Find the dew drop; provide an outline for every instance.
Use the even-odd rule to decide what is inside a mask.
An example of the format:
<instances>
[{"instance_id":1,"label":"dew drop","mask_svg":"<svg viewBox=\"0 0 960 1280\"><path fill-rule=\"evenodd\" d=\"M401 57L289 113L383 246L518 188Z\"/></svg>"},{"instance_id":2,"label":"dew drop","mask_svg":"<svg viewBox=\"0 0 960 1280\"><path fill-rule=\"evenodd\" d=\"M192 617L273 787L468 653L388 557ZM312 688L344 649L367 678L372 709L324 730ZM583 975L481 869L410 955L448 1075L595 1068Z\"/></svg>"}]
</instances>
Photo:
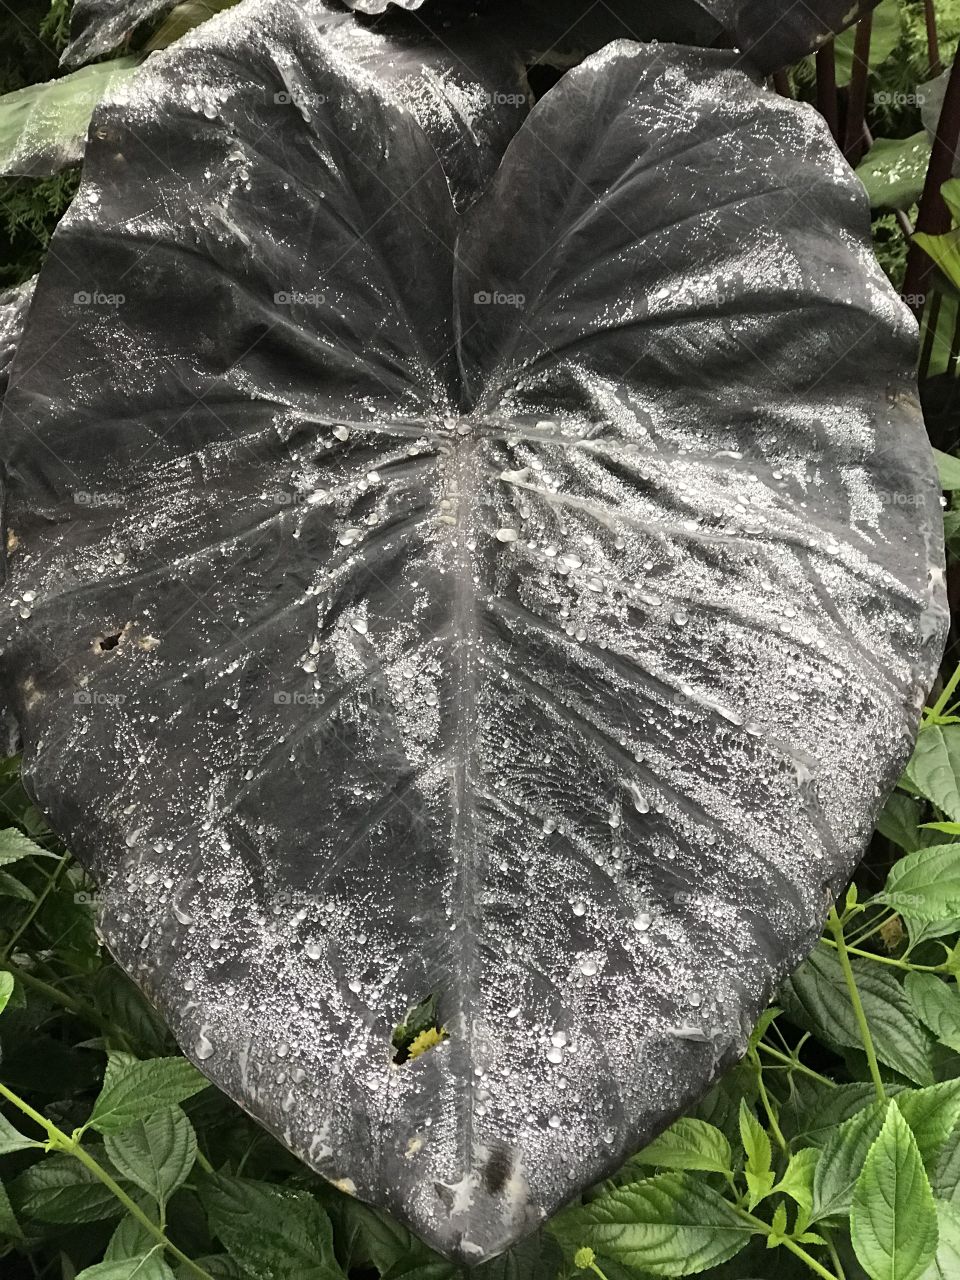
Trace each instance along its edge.
<instances>
[{"instance_id":1,"label":"dew drop","mask_svg":"<svg viewBox=\"0 0 960 1280\"><path fill-rule=\"evenodd\" d=\"M194 1047L195 1056L201 1061L205 1061L211 1058L215 1051L215 1047L205 1033L201 1032L196 1041Z\"/></svg>"},{"instance_id":2,"label":"dew drop","mask_svg":"<svg viewBox=\"0 0 960 1280\"><path fill-rule=\"evenodd\" d=\"M586 958L580 964L580 970L583 975L588 977L596 975L598 971L598 966L597 961L591 958Z\"/></svg>"},{"instance_id":3,"label":"dew drop","mask_svg":"<svg viewBox=\"0 0 960 1280\"><path fill-rule=\"evenodd\" d=\"M519 533L516 528L504 526L498 529L495 536L501 543L512 543L518 541Z\"/></svg>"}]
</instances>

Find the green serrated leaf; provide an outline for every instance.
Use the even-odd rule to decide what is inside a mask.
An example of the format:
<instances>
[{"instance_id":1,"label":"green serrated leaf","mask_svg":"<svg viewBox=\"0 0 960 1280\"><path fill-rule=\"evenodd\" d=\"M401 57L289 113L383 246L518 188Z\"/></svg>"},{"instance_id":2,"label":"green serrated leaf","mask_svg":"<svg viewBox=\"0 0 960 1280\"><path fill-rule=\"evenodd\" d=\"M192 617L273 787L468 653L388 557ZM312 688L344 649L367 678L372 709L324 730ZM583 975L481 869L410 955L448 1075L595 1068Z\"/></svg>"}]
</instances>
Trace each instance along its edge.
<instances>
[{"instance_id":1,"label":"green serrated leaf","mask_svg":"<svg viewBox=\"0 0 960 1280\"><path fill-rule=\"evenodd\" d=\"M933 1038L920 1022L900 982L884 967L853 956L851 963L878 1059L916 1084L929 1085L934 1083L932 1056ZM860 1031L842 970L834 951L822 943L782 987L779 999L791 1019L820 1037L829 1045L862 1050Z\"/></svg>"},{"instance_id":2,"label":"green serrated leaf","mask_svg":"<svg viewBox=\"0 0 960 1280\"><path fill-rule=\"evenodd\" d=\"M19 1218L32 1218L47 1222L71 1224L104 1220L119 1216L123 1209L111 1192L99 1180L74 1158L66 1155L53 1154L27 1169L12 1182L9 1188L12 1206Z\"/></svg>"},{"instance_id":3,"label":"green serrated leaf","mask_svg":"<svg viewBox=\"0 0 960 1280\"><path fill-rule=\"evenodd\" d=\"M954 1129L960 1116L960 1078L943 1082L923 1089L903 1091L896 1096L896 1104L913 1132L926 1167L933 1167L945 1142Z\"/></svg>"},{"instance_id":4,"label":"green serrated leaf","mask_svg":"<svg viewBox=\"0 0 960 1280\"><path fill-rule=\"evenodd\" d=\"M673 1277L692 1275L730 1259L745 1247L753 1230L724 1198L691 1174L666 1173L617 1188L581 1207L564 1211L551 1223L551 1229L573 1249L586 1245L608 1258L651 1275Z\"/></svg>"},{"instance_id":5,"label":"green serrated leaf","mask_svg":"<svg viewBox=\"0 0 960 1280\"><path fill-rule=\"evenodd\" d=\"M8 971L0 971L0 1012L2 1012L7 1005L14 991L15 982L12 974Z\"/></svg>"},{"instance_id":6,"label":"green serrated leaf","mask_svg":"<svg viewBox=\"0 0 960 1280\"><path fill-rule=\"evenodd\" d=\"M915 1138L895 1102L890 1102L881 1131L868 1153L854 1191L850 1217L851 1240L858 1260L872 1280L917 1280L935 1259L938 1243L937 1211Z\"/></svg>"},{"instance_id":7,"label":"green serrated leaf","mask_svg":"<svg viewBox=\"0 0 960 1280\"><path fill-rule=\"evenodd\" d=\"M631 1158L629 1165L642 1165L679 1170L693 1170L726 1173L732 1170L732 1156L729 1143L721 1131L705 1121L693 1118L681 1118L644 1149Z\"/></svg>"},{"instance_id":8,"label":"green serrated leaf","mask_svg":"<svg viewBox=\"0 0 960 1280\"><path fill-rule=\"evenodd\" d=\"M87 1125L103 1133L117 1133L139 1120L144 1119L167 1107L180 1103L208 1086L209 1082L193 1065L183 1058L165 1058L142 1061L124 1060L112 1054L102 1089Z\"/></svg>"},{"instance_id":9,"label":"green serrated leaf","mask_svg":"<svg viewBox=\"0 0 960 1280\"><path fill-rule=\"evenodd\" d=\"M919 848L922 842L919 826L921 811L920 804L914 798L896 790L889 797L877 820L877 830L884 836L896 844L906 852L911 852Z\"/></svg>"},{"instance_id":10,"label":"green serrated leaf","mask_svg":"<svg viewBox=\"0 0 960 1280\"><path fill-rule=\"evenodd\" d=\"M292 1280L345 1280L334 1254L330 1221L314 1198L304 1193L291 1192L270 1184L213 1174L204 1179L199 1188L200 1198L209 1218L211 1229L248 1275L257 1280L263 1275Z\"/></svg>"},{"instance_id":11,"label":"green serrated leaf","mask_svg":"<svg viewBox=\"0 0 960 1280\"><path fill-rule=\"evenodd\" d=\"M23 1239L23 1234L6 1190L2 1183L0 1183L0 1239L13 1240Z\"/></svg>"},{"instance_id":12,"label":"green serrated leaf","mask_svg":"<svg viewBox=\"0 0 960 1280\"><path fill-rule=\"evenodd\" d=\"M57 856L42 848L17 828L11 827L0 830L0 866L8 866L26 857L36 857L51 858Z\"/></svg>"},{"instance_id":13,"label":"green serrated leaf","mask_svg":"<svg viewBox=\"0 0 960 1280\"><path fill-rule=\"evenodd\" d=\"M937 1250L933 1263L922 1274L919 1280L956 1280L960 1275L960 1210L957 1206L938 1200L936 1204L939 1235Z\"/></svg>"},{"instance_id":14,"label":"green serrated leaf","mask_svg":"<svg viewBox=\"0 0 960 1280\"><path fill-rule=\"evenodd\" d=\"M774 1192L789 1196L799 1206L804 1224L809 1222L813 1204L813 1188L817 1169L821 1159L821 1151L813 1147L807 1147L799 1150L790 1157L787 1167L781 1179L774 1187Z\"/></svg>"},{"instance_id":15,"label":"green serrated leaf","mask_svg":"<svg viewBox=\"0 0 960 1280\"><path fill-rule=\"evenodd\" d=\"M4 1155L9 1153L34 1147L39 1147L43 1144L20 1133L10 1121L4 1116L0 1114L0 1155Z\"/></svg>"},{"instance_id":16,"label":"green serrated leaf","mask_svg":"<svg viewBox=\"0 0 960 1280\"><path fill-rule=\"evenodd\" d=\"M912 757L905 772L905 777L919 792L933 803L952 820L960 821L960 789L957 782L960 777L960 726L931 724L922 728Z\"/></svg>"},{"instance_id":17,"label":"green serrated leaf","mask_svg":"<svg viewBox=\"0 0 960 1280\"><path fill-rule=\"evenodd\" d=\"M76 1280L176 1280L173 1273L163 1259L159 1249L141 1256L117 1261L105 1261L85 1269L77 1275Z\"/></svg>"},{"instance_id":18,"label":"green serrated leaf","mask_svg":"<svg viewBox=\"0 0 960 1280\"><path fill-rule=\"evenodd\" d=\"M879 1135L883 1126L886 1110L880 1103L874 1103L838 1127L824 1149L814 1178L812 1201L808 1222L845 1219L850 1211L854 1190L862 1170L866 1156Z\"/></svg>"},{"instance_id":19,"label":"green serrated leaf","mask_svg":"<svg viewBox=\"0 0 960 1280\"><path fill-rule=\"evenodd\" d=\"M913 972L907 974L904 985L913 1006L922 1022L932 1031L939 1041L956 1052L960 1052L960 997L955 984L949 984L932 974Z\"/></svg>"},{"instance_id":20,"label":"green serrated leaf","mask_svg":"<svg viewBox=\"0 0 960 1280\"><path fill-rule=\"evenodd\" d=\"M750 1107L741 1098L739 1121L741 1140L747 1158L744 1171L749 1195L748 1206L751 1210L772 1191L775 1178L771 1168L772 1160L772 1150L768 1135Z\"/></svg>"},{"instance_id":21,"label":"green serrated leaf","mask_svg":"<svg viewBox=\"0 0 960 1280\"><path fill-rule=\"evenodd\" d=\"M902 915L911 919L936 921L960 916L960 842L954 843L932 845L909 854L895 863L889 873L883 891L874 898L893 907Z\"/></svg>"},{"instance_id":22,"label":"green serrated leaf","mask_svg":"<svg viewBox=\"0 0 960 1280\"><path fill-rule=\"evenodd\" d=\"M123 1176L144 1190L159 1205L163 1205L189 1175L197 1156L197 1143L192 1125L179 1106L165 1108L143 1119L136 1120L120 1132L107 1132L104 1138L105 1147L112 1163Z\"/></svg>"}]
</instances>

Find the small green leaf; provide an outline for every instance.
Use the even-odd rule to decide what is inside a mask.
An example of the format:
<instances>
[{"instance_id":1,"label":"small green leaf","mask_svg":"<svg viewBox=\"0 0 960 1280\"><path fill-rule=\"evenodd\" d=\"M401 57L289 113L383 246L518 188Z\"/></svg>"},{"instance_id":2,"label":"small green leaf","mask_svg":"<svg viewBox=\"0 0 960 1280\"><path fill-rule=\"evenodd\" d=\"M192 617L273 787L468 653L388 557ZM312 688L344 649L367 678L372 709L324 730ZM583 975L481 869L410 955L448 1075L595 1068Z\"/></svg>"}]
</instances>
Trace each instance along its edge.
<instances>
[{"instance_id":1,"label":"small green leaf","mask_svg":"<svg viewBox=\"0 0 960 1280\"><path fill-rule=\"evenodd\" d=\"M3 970L0 973L0 1013L6 1007L13 993L15 984L12 974L9 971Z\"/></svg>"},{"instance_id":2,"label":"small green leaf","mask_svg":"<svg viewBox=\"0 0 960 1280\"><path fill-rule=\"evenodd\" d=\"M10 865L26 857L36 857L53 858L57 856L44 849L15 827L11 827L0 830L0 866Z\"/></svg>"},{"instance_id":3,"label":"small green leaf","mask_svg":"<svg viewBox=\"0 0 960 1280\"><path fill-rule=\"evenodd\" d=\"M164 1261L159 1249L148 1254L124 1260L102 1262L84 1270L76 1276L76 1280L175 1280L173 1273Z\"/></svg>"},{"instance_id":4,"label":"small green leaf","mask_svg":"<svg viewBox=\"0 0 960 1280\"><path fill-rule=\"evenodd\" d=\"M907 974L904 985L913 1006L922 1022L932 1031L939 1041L960 1054L960 995L955 984L949 984L932 974L913 972Z\"/></svg>"},{"instance_id":5,"label":"small green leaf","mask_svg":"<svg viewBox=\"0 0 960 1280\"><path fill-rule=\"evenodd\" d=\"M950 919L960 914L960 842L932 845L905 856L895 863L889 873L883 891L873 900L886 902L904 916L919 920L933 920Z\"/></svg>"},{"instance_id":6,"label":"small green leaf","mask_svg":"<svg viewBox=\"0 0 960 1280\"><path fill-rule=\"evenodd\" d=\"M781 1009L775 1006L770 1006L762 1014L750 1035L748 1049L756 1049L770 1027L778 1016L782 1013Z\"/></svg>"},{"instance_id":7,"label":"small green leaf","mask_svg":"<svg viewBox=\"0 0 960 1280\"><path fill-rule=\"evenodd\" d=\"M72 1156L54 1154L27 1169L16 1178L9 1187L12 1205L19 1217L39 1219L46 1222L70 1224L98 1221L119 1216L123 1209L111 1192L91 1173Z\"/></svg>"},{"instance_id":8,"label":"small green leaf","mask_svg":"<svg viewBox=\"0 0 960 1280\"><path fill-rule=\"evenodd\" d=\"M43 1145L43 1143L29 1138L18 1131L7 1118L0 1114L0 1155Z\"/></svg>"},{"instance_id":9,"label":"small green leaf","mask_svg":"<svg viewBox=\"0 0 960 1280\"><path fill-rule=\"evenodd\" d=\"M767 1249L774 1248L781 1244L787 1234L787 1213L786 1206L782 1201L776 1206L771 1225L771 1230L766 1242Z\"/></svg>"},{"instance_id":10,"label":"small green leaf","mask_svg":"<svg viewBox=\"0 0 960 1280\"><path fill-rule=\"evenodd\" d=\"M749 1195L748 1205L751 1209L772 1191L776 1175L771 1171L772 1153L769 1137L750 1107L741 1098L739 1124L742 1144L747 1157L745 1168L745 1174Z\"/></svg>"},{"instance_id":11,"label":"small green leaf","mask_svg":"<svg viewBox=\"0 0 960 1280\"><path fill-rule=\"evenodd\" d=\"M913 786L951 819L960 822L960 788L957 783L960 776L960 726L931 724L922 728L912 757L905 772L905 777Z\"/></svg>"},{"instance_id":12,"label":"small green leaf","mask_svg":"<svg viewBox=\"0 0 960 1280\"><path fill-rule=\"evenodd\" d=\"M731 1172L732 1157L729 1143L721 1131L707 1122L692 1118L681 1118L630 1160L629 1165L648 1165L668 1169L696 1170L723 1173Z\"/></svg>"},{"instance_id":13,"label":"small green leaf","mask_svg":"<svg viewBox=\"0 0 960 1280\"><path fill-rule=\"evenodd\" d=\"M899 791L893 791L877 820L877 830L888 839L895 843L906 852L912 852L921 846L922 840L919 829L920 805L914 798Z\"/></svg>"},{"instance_id":14,"label":"small green leaf","mask_svg":"<svg viewBox=\"0 0 960 1280\"><path fill-rule=\"evenodd\" d=\"M118 1133L130 1125L167 1107L180 1103L208 1086L209 1082L193 1065L183 1058L167 1058L125 1062L114 1055L104 1081L104 1085L87 1125L105 1133Z\"/></svg>"},{"instance_id":15,"label":"small green leaf","mask_svg":"<svg viewBox=\"0 0 960 1280\"><path fill-rule=\"evenodd\" d=\"M753 1230L720 1195L702 1181L687 1173L667 1173L619 1187L581 1207L566 1210L553 1220L550 1228L572 1248L590 1246L600 1255L650 1275L672 1277L692 1275L730 1259L747 1245Z\"/></svg>"},{"instance_id":16,"label":"small green leaf","mask_svg":"<svg viewBox=\"0 0 960 1280\"><path fill-rule=\"evenodd\" d=\"M851 1238L857 1258L872 1280L917 1280L935 1258L938 1242L937 1210L915 1139L894 1101L888 1107L882 1130L867 1155L854 1192L850 1218Z\"/></svg>"},{"instance_id":17,"label":"small green leaf","mask_svg":"<svg viewBox=\"0 0 960 1280\"><path fill-rule=\"evenodd\" d=\"M813 1204L813 1190L817 1167L821 1159L821 1151L813 1146L799 1150L791 1156L783 1176L774 1188L774 1192L789 1196L799 1206L801 1219L805 1225L809 1222Z\"/></svg>"},{"instance_id":18,"label":"small green leaf","mask_svg":"<svg viewBox=\"0 0 960 1280\"><path fill-rule=\"evenodd\" d=\"M180 1106L165 1108L131 1124L118 1133L107 1132L104 1139L105 1147L112 1163L123 1176L147 1192L161 1207L189 1175L197 1156L197 1143L193 1128Z\"/></svg>"},{"instance_id":19,"label":"small green leaf","mask_svg":"<svg viewBox=\"0 0 960 1280\"><path fill-rule=\"evenodd\" d=\"M23 901L32 902L36 901L36 895L30 888L8 872L0 871L0 896L16 898Z\"/></svg>"}]
</instances>

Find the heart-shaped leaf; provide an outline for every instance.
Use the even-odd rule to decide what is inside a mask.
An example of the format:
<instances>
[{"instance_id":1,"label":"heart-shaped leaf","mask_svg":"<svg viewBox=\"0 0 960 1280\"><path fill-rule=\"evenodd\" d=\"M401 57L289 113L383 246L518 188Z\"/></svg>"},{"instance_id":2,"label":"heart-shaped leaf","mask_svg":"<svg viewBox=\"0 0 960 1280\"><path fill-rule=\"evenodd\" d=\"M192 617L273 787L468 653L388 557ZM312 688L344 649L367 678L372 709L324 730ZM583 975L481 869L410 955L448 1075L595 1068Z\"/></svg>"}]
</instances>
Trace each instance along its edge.
<instances>
[{"instance_id":1,"label":"heart-shaped leaf","mask_svg":"<svg viewBox=\"0 0 960 1280\"><path fill-rule=\"evenodd\" d=\"M399 78L338 42L342 22L318 4L245 4L187 36L99 109L81 191L59 229L20 347L1 431L10 554L2 677L24 729L26 778L40 805L101 884L105 938L206 1072L315 1168L400 1216L444 1251L475 1261L503 1248L660 1131L740 1054L770 992L812 944L906 758L943 639L939 489L911 384L916 329L871 257L865 196L813 113L756 85L733 54L616 42L560 79L500 153L502 127L442 136ZM415 1023L419 1052L397 1052L396 1030Z\"/></svg>"}]
</instances>

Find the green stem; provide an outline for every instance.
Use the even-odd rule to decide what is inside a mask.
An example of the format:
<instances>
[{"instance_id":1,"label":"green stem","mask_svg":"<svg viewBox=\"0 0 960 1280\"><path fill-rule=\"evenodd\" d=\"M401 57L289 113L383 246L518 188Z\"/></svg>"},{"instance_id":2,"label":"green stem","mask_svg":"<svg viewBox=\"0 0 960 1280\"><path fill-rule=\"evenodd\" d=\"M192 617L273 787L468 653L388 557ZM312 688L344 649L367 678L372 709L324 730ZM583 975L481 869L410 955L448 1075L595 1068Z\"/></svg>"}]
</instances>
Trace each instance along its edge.
<instances>
[{"instance_id":1,"label":"green stem","mask_svg":"<svg viewBox=\"0 0 960 1280\"><path fill-rule=\"evenodd\" d=\"M854 955L881 964L913 972L943 973L948 970L945 965L932 966L926 965L921 965L898 958L882 956L853 946L845 945L845 950L848 955ZM836 942L828 938L823 938L824 944L835 947L839 952L840 948Z\"/></svg>"},{"instance_id":2,"label":"green stem","mask_svg":"<svg viewBox=\"0 0 960 1280\"><path fill-rule=\"evenodd\" d=\"M879 1102L886 1102L886 1095L869 1027L857 987L840 921L834 906L830 913L828 924L834 935L839 960L844 976L866 1054L871 1077Z\"/></svg>"},{"instance_id":3,"label":"green stem","mask_svg":"<svg viewBox=\"0 0 960 1280\"><path fill-rule=\"evenodd\" d=\"M819 1234L823 1237L830 1255L832 1263L837 1273L838 1280L846 1280L845 1273L841 1261L834 1245L830 1231L821 1224L818 1227Z\"/></svg>"},{"instance_id":4,"label":"green stem","mask_svg":"<svg viewBox=\"0 0 960 1280\"><path fill-rule=\"evenodd\" d=\"M786 1154L789 1150L788 1144L781 1130L776 1116L770 1102L763 1078L763 1067L755 1048L750 1056L757 1073L758 1090L761 1103L763 1107L770 1127L781 1150Z\"/></svg>"},{"instance_id":5,"label":"green stem","mask_svg":"<svg viewBox=\"0 0 960 1280\"><path fill-rule=\"evenodd\" d=\"M14 965L0 963L0 970L9 972L13 977L27 988L93 1024L109 1035L115 1036L123 1046L129 1048L129 1041L125 1033L118 1027L103 1018L94 1007Z\"/></svg>"},{"instance_id":6,"label":"green stem","mask_svg":"<svg viewBox=\"0 0 960 1280\"><path fill-rule=\"evenodd\" d=\"M800 1259L813 1271L824 1280L840 1280L836 1273L829 1271L801 1246L794 1241L787 1237L782 1237L777 1241ZM768 1237L772 1234L771 1227L761 1219L741 1208L733 1206L736 1213L753 1226L762 1234Z\"/></svg>"},{"instance_id":7,"label":"green stem","mask_svg":"<svg viewBox=\"0 0 960 1280\"><path fill-rule=\"evenodd\" d=\"M791 1055L783 1052L764 1042L760 1042L757 1048L783 1064L817 1082L833 1087L837 1087L837 1082L808 1067L798 1059Z\"/></svg>"},{"instance_id":8,"label":"green stem","mask_svg":"<svg viewBox=\"0 0 960 1280\"><path fill-rule=\"evenodd\" d=\"M942 715L950 699L960 683L960 664L958 664L934 706L928 711L926 719L931 720Z\"/></svg>"},{"instance_id":9,"label":"green stem","mask_svg":"<svg viewBox=\"0 0 960 1280\"><path fill-rule=\"evenodd\" d=\"M855 936L848 945L848 950L851 946L859 946L864 942L883 928L885 924L896 917L897 913L891 910L886 914L881 916L880 920L871 927Z\"/></svg>"},{"instance_id":10,"label":"green stem","mask_svg":"<svg viewBox=\"0 0 960 1280\"><path fill-rule=\"evenodd\" d=\"M71 856L67 854L62 856L52 874L48 877L44 888L37 896L26 916L4 947L0 957L0 963L6 964L18 941L35 918L47 898L58 883L61 875L71 861Z\"/></svg>"},{"instance_id":11,"label":"green stem","mask_svg":"<svg viewBox=\"0 0 960 1280\"><path fill-rule=\"evenodd\" d=\"M0 1083L0 1094L47 1133L49 1148L61 1151L74 1157L109 1190L130 1215L136 1219L152 1237L199 1280L213 1280L209 1273L193 1261L168 1239L164 1232L123 1189L107 1171L73 1137L69 1136L4 1085Z\"/></svg>"}]
</instances>

